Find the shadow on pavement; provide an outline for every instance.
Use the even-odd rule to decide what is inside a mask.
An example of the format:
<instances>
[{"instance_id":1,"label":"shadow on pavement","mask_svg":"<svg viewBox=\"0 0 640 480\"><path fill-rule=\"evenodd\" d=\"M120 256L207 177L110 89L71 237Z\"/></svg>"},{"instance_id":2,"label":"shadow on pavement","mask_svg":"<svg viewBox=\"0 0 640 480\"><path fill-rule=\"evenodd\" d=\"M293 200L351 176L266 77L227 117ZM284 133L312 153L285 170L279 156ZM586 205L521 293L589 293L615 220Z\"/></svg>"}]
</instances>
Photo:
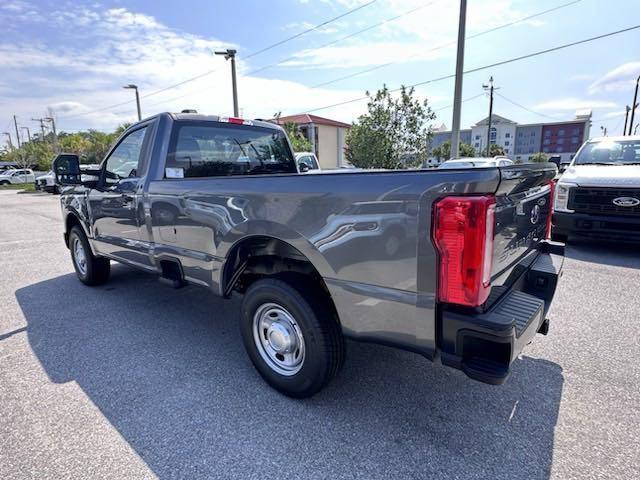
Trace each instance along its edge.
<instances>
[{"instance_id":1,"label":"shadow on pavement","mask_svg":"<svg viewBox=\"0 0 640 480\"><path fill-rule=\"evenodd\" d=\"M190 288L175 291L160 285L154 277L115 266L110 284L96 288L84 287L71 273L20 289L15 294L26 318L29 343L51 380L56 383L75 381L115 428L159 478L431 478L435 477L547 479L550 475L554 437L563 384L562 368L548 361L525 357L516 363L512 377L501 388L480 384L416 355L374 345L350 343L347 362L342 372L326 390L306 401L289 400L269 388L255 372L243 350L237 326L238 300L222 301L202 289Z\"/></svg>"},{"instance_id":2,"label":"shadow on pavement","mask_svg":"<svg viewBox=\"0 0 640 480\"><path fill-rule=\"evenodd\" d=\"M586 262L602 264L612 266L640 269L640 245L601 241L575 240L572 239L567 246L565 253L566 257Z\"/></svg>"}]
</instances>

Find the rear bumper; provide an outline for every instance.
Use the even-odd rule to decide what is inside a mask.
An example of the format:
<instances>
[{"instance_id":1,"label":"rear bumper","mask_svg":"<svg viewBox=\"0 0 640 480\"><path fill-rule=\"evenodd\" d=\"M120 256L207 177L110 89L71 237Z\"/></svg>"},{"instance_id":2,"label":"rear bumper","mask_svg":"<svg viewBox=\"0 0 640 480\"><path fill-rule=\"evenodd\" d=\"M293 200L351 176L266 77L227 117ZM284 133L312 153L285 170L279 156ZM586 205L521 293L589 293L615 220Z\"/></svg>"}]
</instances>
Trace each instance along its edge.
<instances>
[{"instance_id":1,"label":"rear bumper","mask_svg":"<svg viewBox=\"0 0 640 480\"><path fill-rule=\"evenodd\" d=\"M440 357L443 364L461 370L469 377L482 382L492 384L502 384L508 378L512 363L537 333L547 334L549 322L545 317L555 293L558 280L561 276L564 259L564 244L544 243L539 256L514 284L490 309L482 313L468 313L446 306L441 307L440 324L440 340L441 352Z\"/></svg>"},{"instance_id":2,"label":"rear bumper","mask_svg":"<svg viewBox=\"0 0 640 480\"><path fill-rule=\"evenodd\" d=\"M558 235L571 236L595 239L606 239L623 241L628 242L640 242L640 217L605 216L575 213L554 212L553 217L553 233Z\"/></svg>"}]
</instances>

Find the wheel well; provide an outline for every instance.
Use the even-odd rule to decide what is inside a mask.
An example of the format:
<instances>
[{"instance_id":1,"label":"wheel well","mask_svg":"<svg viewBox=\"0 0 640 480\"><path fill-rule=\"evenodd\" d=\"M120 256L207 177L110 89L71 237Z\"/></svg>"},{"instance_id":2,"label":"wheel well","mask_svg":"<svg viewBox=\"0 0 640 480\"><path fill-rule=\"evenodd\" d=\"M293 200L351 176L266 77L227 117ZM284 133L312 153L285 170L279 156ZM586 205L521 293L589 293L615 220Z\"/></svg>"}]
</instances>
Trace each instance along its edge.
<instances>
[{"instance_id":1,"label":"wheel well","mask_svg":"<svg viewBox=\"0 0 640 480\"><path fill-rule=\"evenodd\" d=\"M270 237L255 236L247 239L232 248L228 255L223 274L223 293L225 297L229 297L234 290L242 293L256 280L269 276L292 281L294 287L297 282L303 282L312 287L315 292L324 297L335 311L335 307L325 283L320 274L309 260L297 249L284 241Z\"/></svg>"},{"instance_id":2,"label":"wheel well","mask_svg":"<svg viewBox=\"0 0 640 480\"><path fill-rule=\"evenodd\" d=\"M72 228L77 225L81 227L82 228L81 222L80 221L78 217L73 213L69 213L67 216L66 221L66 226L64 235L65 241L65 243L68 248L69 240L69 235Z\"/></svg>"}]
</instances>

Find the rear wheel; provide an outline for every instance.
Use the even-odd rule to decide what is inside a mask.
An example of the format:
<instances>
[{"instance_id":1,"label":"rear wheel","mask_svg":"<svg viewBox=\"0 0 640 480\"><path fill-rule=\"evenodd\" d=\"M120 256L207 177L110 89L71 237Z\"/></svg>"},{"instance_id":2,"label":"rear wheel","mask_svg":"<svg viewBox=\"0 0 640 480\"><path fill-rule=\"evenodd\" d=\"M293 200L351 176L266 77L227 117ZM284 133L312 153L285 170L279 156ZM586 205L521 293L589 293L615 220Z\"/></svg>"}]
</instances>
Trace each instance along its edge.
<instances>
[{"instance_id":1,"label":"rear wheel","mask_svg":"<svg viewBox=\"0 0 640 480\"><path fill-rule=\"evenodd\" d=\"M335 375L343 364L345 346L340 327L331 305L310 287L296 282L296 287L279 279L261 279L252 284L245 294L242 306L241 329L244 344L251 361L264 379L274 388L286 395L299 398L311 396L324 387Z\"/></svg>"},{"instance_id":2,"label":"rear wheel","mask_svg":"<svg viewBox=\"0 0 640 480\"><path fill-rule=\"evenodd\" d=\"M82 229L78 226L74 226L71 230L69 236L69 246L75 270L80 281L85 284L91 286L99 285L104 283L109 279L110 271L110 263L109 259L95 256L91 251L88 241Z\"/></svg>"}]
</instances>

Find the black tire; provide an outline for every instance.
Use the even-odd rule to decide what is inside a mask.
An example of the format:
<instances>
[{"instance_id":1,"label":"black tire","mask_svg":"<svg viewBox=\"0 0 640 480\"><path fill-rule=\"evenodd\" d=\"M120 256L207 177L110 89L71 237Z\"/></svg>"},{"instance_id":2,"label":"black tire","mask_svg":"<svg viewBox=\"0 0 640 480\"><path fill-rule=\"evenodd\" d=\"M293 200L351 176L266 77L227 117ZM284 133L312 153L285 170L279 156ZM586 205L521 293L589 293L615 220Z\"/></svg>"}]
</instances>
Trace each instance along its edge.
<instances>
[{"instance_id":1,"label":"black tire","mask_svg":"<svg viewBox=\"0 0 640 480\"><path fill-rule=\"evenodd\" d=\"M86 285L90 286L94 286L102 284L108 281L110 274L110 263L109 259L102 257L97 257L92 254L88 241L81 227L75 225L71 230L69 236L69 248L71 252L72 260L73 265L79 280ZM82 259L76 246L77 242L80 244L84 253L84 262Z\"/></svg>"},{"instance_id":2,"label":"black tire","mask_svg":"<svg viewBox=\"0 0 640 480\"><path fill-rule=\"evenodd\" d=\"M245 348L253 364L260 374L273 388L290 397L303 398L312 396L324 387L337 373L344 362L345 352L344 338L332 305L303 281L295 281L296 288L281 279L260 279L249 287L243 299L241 317L241 332ZM266 344L270 344L271 340L267 340L268 331L259 329L260 322L253 317L262 318L259 312L272 305L282 309L294 319L295 328L303 337L302 345L303 353L299 370L283 374L277 371L277 360L270 360L265 348L258 345L259 340Z\"/></svg>"},{"instance_id":3,"label":"black tire","mask_svg":"<svg viewBox=\"0 0 640 480\"><path fill-rule=\"evenodd\" d=\"M10 183L9 181L3 180L5 181L0 181L0 185L9 185Z\"/></svg>"}]
</instances>

